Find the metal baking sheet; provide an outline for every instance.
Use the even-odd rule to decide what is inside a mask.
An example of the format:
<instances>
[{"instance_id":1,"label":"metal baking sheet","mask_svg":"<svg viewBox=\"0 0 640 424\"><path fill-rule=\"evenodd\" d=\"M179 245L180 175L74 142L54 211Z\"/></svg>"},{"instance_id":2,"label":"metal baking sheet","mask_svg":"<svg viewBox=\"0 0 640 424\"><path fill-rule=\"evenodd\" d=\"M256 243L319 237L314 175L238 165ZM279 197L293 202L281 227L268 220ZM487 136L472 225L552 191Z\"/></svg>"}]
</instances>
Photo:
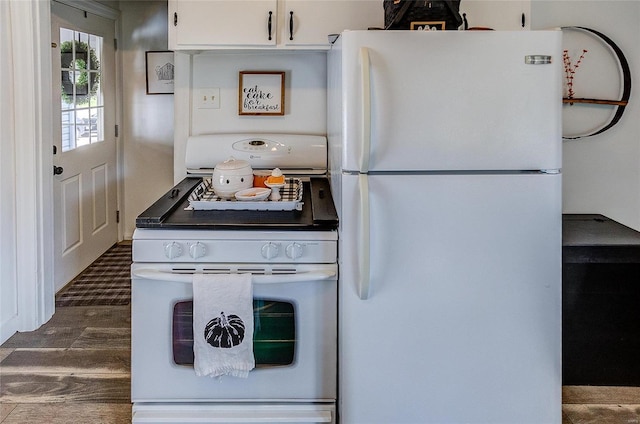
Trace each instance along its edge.
<instances>
[{"instance_id":1,"label":"metal baking sheet","mask_svg":"<svg viewBox=\"0 0 640 424\"><path fill-rule=\"evenodd\" d=\"M249 210L272 211L281 211L302 210L303 187L302 180L295 178L286 178L284 187L280 189L281 200L277 201L266 200L258 201L239 201L235 199L223 199L215 195L210 178L203 178L203 180L192 192L189 197L189 210Z\"/></svg>"}]
</instances>

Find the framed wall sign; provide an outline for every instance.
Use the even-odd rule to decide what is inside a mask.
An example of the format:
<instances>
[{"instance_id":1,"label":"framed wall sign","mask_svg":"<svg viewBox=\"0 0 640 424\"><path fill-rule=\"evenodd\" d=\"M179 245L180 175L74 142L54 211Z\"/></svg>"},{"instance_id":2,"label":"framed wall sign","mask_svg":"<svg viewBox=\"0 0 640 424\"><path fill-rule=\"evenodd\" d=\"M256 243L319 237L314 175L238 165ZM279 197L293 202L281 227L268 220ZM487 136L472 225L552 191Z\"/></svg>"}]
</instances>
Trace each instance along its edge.
<instances>
[{"instance_id":1,"label":"framed wall sign","mask_svg":"<svg viewBox=\"0 0 640 424\"><path fill-rule=\"evenodd\" d=\"M284 115L285 103L285 92L284 88L285 72L279 71L241 71L239 74L239 115L269 115L280 116Z\"/></svg>"},{"instance_id":2,"label":"framed wall sign","mask_svg":"<svg viewBox=\"0 0 640 424\"><path fill-rule=\"evenodd\" d=\"M441 30L445 30L446 22L444 21L412 21L410 24L410 30L419 30L426 31Z\"/></svg>"},{"instance_id":3,"label":"framed wall sign","mask_svg":"<svg viewBox=\"0 0 640 424\"><path fill-rule=\"evenodd\" d=\"M146 86L147 94L174 94L174 53L171 51L146 51Z\"/></svg>"}]
</instances>

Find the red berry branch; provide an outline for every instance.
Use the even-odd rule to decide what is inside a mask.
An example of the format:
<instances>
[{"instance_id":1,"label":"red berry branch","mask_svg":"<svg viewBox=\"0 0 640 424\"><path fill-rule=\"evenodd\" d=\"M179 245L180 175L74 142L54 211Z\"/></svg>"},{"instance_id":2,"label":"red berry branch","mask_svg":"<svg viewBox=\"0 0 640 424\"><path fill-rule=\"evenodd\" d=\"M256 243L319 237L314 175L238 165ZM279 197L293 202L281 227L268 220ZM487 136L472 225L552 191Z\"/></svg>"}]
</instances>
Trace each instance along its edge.
<instances>
[{"instance_id":1,"label":"red berry branch","mask_svg":"<svg viewBox=\"0 0 640 424\"><path fill-rule=\"evenodd\" d=\"M564 70L568 94L567 96L570 100L574 95L573 85L573 81L576 71L581 63L584 57L588 50L583 49L582 53L576 63L572 65L568 50L564 50L563 55Z\"/></svg>"}]
</instances>

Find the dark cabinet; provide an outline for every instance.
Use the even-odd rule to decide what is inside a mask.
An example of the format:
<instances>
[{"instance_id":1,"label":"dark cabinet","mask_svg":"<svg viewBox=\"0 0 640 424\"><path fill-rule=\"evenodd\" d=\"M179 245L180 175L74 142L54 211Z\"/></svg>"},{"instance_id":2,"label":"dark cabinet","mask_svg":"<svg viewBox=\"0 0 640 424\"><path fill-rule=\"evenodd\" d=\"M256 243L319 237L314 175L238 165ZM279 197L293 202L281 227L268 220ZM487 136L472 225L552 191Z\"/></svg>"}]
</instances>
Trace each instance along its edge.
<instances>
[{"instance_id":1,"label":"dark cabinet","mask_svg":"<svg viewBox=\"0 0 640 424\"><path fill-rule=\"evenodd\" d=\"M563 215L563 385L640 386L640 233L601 215Z\"/></svg>"}]
</instances>

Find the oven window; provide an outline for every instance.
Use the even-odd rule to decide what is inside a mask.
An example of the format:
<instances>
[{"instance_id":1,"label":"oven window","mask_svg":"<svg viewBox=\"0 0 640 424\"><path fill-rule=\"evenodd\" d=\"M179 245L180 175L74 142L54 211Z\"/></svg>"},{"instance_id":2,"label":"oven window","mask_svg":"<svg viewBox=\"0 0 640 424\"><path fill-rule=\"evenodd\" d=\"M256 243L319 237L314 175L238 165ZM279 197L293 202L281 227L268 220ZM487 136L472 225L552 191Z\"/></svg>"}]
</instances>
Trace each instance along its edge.
<instances>
[{"instance_id":1,"label":"oven window","mask_svg":"<svg viewBox=\"0 0 640 424\"><path fill-rule=\"evenodd\" d=\"M292 303L266 299L253 299L254 321L253 347L256 367L265 367L291 365L294 361L295 343L295 311ZM194 361L193 344L193 301L183 301L175 304L173 312L173 334L172 338L174 362L179 365L193 365Z\"/></svg>"}]
</instances>

